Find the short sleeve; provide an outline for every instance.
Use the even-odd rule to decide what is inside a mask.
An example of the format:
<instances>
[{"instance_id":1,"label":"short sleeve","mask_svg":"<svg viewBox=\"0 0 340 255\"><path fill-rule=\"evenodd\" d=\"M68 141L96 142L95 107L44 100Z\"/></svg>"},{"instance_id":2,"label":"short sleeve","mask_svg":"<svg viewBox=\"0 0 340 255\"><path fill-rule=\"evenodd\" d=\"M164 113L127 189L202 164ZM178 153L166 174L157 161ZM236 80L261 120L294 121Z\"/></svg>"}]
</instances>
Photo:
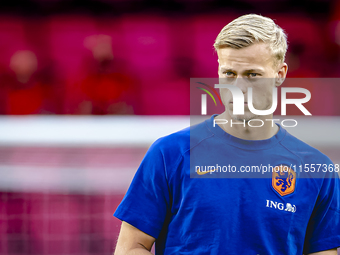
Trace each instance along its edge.
<instances>
[{"instance_id":1,"label":"short sleeve","mask_svg":"<svg viewBox=\"0 0 340 255\"><path fill-rule=\"evenodd\" d=\"M150 147L136 173L126 194L114 214L115 217L130 224L149 235L157 238L161 232L165 219L170 207L170 198L167 179L166 178L164 162L164 157L159 145L160 141L158 140Z\"/></svg>"},{"instance_id":2,"label":"short sleeve","mask_svg":"<svg viewBox=\"0 0 340 255\"><path fill-rule=\"evenodd\" d=\"M328 172L323 180L319 195L312 214L308 224L304 248L304 254L327 250L340 247L340 182L338 173L334 172Z\"/></svg>"}]
</instances>

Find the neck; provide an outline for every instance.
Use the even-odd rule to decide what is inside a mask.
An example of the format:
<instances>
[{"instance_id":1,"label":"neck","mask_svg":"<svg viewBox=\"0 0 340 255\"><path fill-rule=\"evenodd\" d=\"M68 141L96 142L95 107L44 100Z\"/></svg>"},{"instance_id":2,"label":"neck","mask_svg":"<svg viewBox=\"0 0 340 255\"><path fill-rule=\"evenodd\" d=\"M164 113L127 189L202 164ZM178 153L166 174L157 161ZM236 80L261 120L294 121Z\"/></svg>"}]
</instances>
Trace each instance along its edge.
<instances>
[{"instance_id":1,"label":"neck","mask_svg":"<svg viewBox=\"0 0 340 255\"><path fill-rule=\"evenodd\" d=\"M272 117L274 116L270 115L264 116L259 116L255 118L262 121L255 121L255 120L250 123L246 121L233 119L228 113L224 112L223 113L215 117L215 120L220 119L229 121L227 123L219 124L223 122L216 122L224 131L231 135L241 139L248 140L263 140L268 139L272 137L277 133L279 129L277 125L273 122ZM262 127L251 127L253 126L260 126ZM261 125L263 121L263 126Z\"/></svg>"}]
</instances>

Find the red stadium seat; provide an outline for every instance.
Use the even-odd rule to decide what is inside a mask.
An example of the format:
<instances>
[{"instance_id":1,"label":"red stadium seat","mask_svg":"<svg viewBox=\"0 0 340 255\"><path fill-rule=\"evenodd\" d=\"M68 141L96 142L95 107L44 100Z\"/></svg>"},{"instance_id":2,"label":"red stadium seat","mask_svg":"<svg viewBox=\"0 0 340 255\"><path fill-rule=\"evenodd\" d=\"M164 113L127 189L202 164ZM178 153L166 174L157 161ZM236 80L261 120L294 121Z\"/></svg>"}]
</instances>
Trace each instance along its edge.
<instances>
[{"instance_id":1,"label":"red stadium seat","mask_svg":"<svg viewBox=\"0 0 340 255\"><path fill-rule=\"evenodd\" d=\"M33 245L33 254L71 254L80 253L81 249L80 236L79 206L75 197L69 194L65 195L41 194L42 195L36 194L31 197L31 213L30 211L32 238L34 238Z\"/></svg>"},{"instance_id":2,"label":"red stadium seat","mask_svg":"<svg viewBox=\"0 0 340 255\"><path fill-rule=\"evenodd\" d=\"M214 49L213 45L217 36L221 29L236 17L225 15L222 16L218 15L202 15L194 18L192 22L192 29L193 33L192 38L194 53L193 51L194 65L194 69L193 74L195 78L207 78L218 77L218 69L217 54Z\"/></svg>"},{"instance_id":3,"label":"red stadium seat","mask_svg":"<svg viewBox=\"0 0 340 255\"><path fill-rule=\"evenodd\" d=\"M287 62L290 67L288 71L288 77L295 77L306 78L319 77L323 75L323 63L326 63L325 57L324 36L320 27L312 19L301 16L280 16L276 15L273 17L277 22L285 31L288 35L288 47Z\"/></svg>"},{"instance_id":4,"label":"red stadium seat","mask_svg":"<svg viewBox=\"0 0 340 255\"><path fill-rule=\"evenodd\" d=\"M59 74L65 82L64 95L65 104L64 107L64 113L70 114L75 113L81 101L81 94L78 82L83 79L86 75L83 69L83 61L86 56L90 56L91 52L84 47L84 39L88 36L96 33L95 23L91 17L81 16L76 16L55 16L50 19L49 26L50 31L49 36L49 42L51 50L51 56L55 61L55 62L58 67Z\"/></svg>"},{"instance_id":5,"label":"red stadium seat","mask_svg":"<svg viewBox=\"0 0 340 255\"><path fill-rule=\"evenodd\" d=\"M7 235L5 239L7 242L7 250L8 254L22 254L29 253L30 248L29 223L29 208L28 197L27 193L11 192L7 192L1 195L6 196L6 201L5 199L7 209L6 212L6 222L5 227ZM5 241L2 241L2 244L6 245ZM3 248L6 249L6 247Z\"/></svg>"},{"instance_id":6,"label":"red stadium seat","mask_svg":"<svg viewBox=\"0 0 340 255\"><path fill-rule=\"evenodd\" d=\"M75 77L73 79L77 80L78 76L85 75L81 73L81 68L83 57L87 55L92 54L84 47L84 39L88 36L96 33L95 25L93 19L88 16L76 16L56 16L51 18L49 24L50 33L49 36L49 41L51 49L51 55L60 65L64 73L69 77Z\"/></svg>"},{"instance_id":7,"label":"red stadium seat","mask_svg":"<svg viewBox=\"0 0 340 255\"><path fill-rule=\"evenodd\" d=\"M171 57L169 31L169 27L168 20L159 16L147 16L133 15L135 16L126 15L121 19L122 33L122 40L124 41L126 58L129 64L129 72L133 75L138 76L145 81L143 85L145 87L156 87L160 84L153 84L153 80L165 79L168 75L171 68L170 57Z\"/></svg>"},{"instance_id":8,"label":"red stadium seat","mask_svg":"<svg viewBox=\"0 0 340 255\"><path fill-rule=\"evenodd\" d=\"M8 16L2 16L0 19L0 66L4 66L9 69L10 57L18 50L27 50L27 45L25 36L24 25L24 21L20 18L16 18Z\"/></svg>"},{"instance_id":9,"label":"red stadium seat","mask_svg":"<svg viewBox=\"0 0 340 255\"><path fill-rule=\"evenodd\" d=\"M7 208L7 193L5 192L1 192L0 195L0 254L8 255L8 243L7 236L8 222L7 217L8 219Z\"/></svg>"}]
</instances>

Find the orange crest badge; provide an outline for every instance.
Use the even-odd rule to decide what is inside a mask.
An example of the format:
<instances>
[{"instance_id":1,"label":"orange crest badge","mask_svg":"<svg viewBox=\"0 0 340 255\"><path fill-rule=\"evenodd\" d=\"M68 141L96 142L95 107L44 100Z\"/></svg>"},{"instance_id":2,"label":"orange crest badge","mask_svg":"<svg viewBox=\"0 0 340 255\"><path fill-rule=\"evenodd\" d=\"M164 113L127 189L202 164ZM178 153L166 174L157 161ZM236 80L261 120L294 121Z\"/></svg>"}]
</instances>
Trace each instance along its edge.
<instances>
[{"instance_id":1,"label":"orange crest badge","mask_svg":"<svg viewBox=\"0 0 340 255\"><path fill-rule=\"evenodd\" d=\"M272 178L272 186L276 192L277 191L281 196L285 196L290 194L294 192L295 191L296 179L296 172L287 166L283 165L279 165L281 166L277 166L273 169Z\"/></svg>"}]
</instances>

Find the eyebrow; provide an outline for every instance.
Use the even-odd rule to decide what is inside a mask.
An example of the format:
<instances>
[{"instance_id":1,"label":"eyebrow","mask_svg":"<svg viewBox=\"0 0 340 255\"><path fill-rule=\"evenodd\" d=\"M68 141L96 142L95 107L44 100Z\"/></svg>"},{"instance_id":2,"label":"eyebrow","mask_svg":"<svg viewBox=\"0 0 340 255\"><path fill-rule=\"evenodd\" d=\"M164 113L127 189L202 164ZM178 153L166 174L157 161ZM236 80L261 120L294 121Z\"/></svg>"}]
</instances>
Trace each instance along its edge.
<instances>
[{"instance_id":1,"label":"eyebrow","mask_svg":"<svg viewBox=\"0 0 340 255\"><path fill-rule=\"evenodd\" d=\"M251 72L263 73L263 70L261 69L246 69L248 70L244 70L243 73L253 73ZM230 68L227 68L221 67L220 70L226 72L226 71L229 72L229 71L232 72L236 72L236 71Z\"/></svg>"}]
</instances>

